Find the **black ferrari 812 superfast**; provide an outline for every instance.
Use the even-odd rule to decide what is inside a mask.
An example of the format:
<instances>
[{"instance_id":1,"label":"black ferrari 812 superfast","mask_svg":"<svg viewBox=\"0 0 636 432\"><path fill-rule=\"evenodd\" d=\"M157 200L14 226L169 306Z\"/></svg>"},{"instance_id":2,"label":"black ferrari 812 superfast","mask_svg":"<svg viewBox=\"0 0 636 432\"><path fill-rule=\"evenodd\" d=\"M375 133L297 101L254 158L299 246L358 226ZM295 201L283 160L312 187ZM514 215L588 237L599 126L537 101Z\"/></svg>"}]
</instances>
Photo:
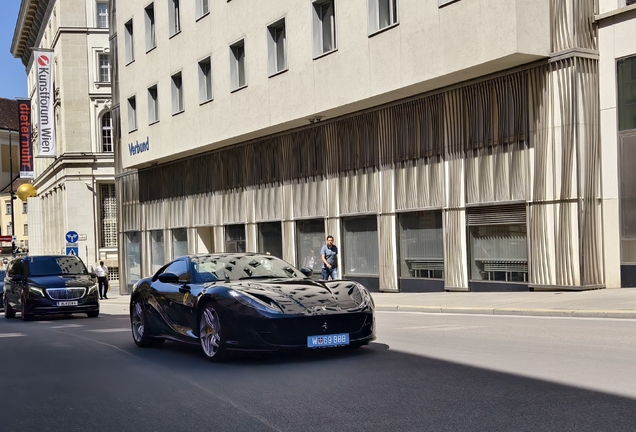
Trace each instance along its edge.
<instances>
[{"instance_id":1,"label":"black ferrari 812 superfast","mask_svg":"<svg viewBox=\"0 0 636 432\"><path fill-rule=\"evenodd\" d=\"M228 253L223 254L206 254L180 257L162 267L151 277L139 280L134 286L131 294L130 315L134 342L141 347L155 346L169 340L200 344L205 355L212 360L221 359L228 351L264 351L340 347L359 347L375 340L374 303L367 289L357 282L344 280L328 281L310 280L311 270L295 268L283 260L270 255L247 253Z\"/></svg>"}]
</instances>

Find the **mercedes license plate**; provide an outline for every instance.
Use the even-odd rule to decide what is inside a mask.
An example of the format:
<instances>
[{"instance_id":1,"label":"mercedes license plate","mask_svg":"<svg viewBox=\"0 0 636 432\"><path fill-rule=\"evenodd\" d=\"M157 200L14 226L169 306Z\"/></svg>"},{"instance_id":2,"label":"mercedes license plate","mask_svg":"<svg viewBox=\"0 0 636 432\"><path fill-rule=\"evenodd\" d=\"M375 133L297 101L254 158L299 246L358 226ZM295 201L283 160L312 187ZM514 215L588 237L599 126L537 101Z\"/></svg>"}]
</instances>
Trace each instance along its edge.
<instances>
[{"instance_id":1,"label":"mercedes license plate","mask_svg":"<svg viewBox=\"0 0 636 432\"><path fill-rule=\"evenodd\" d=\"M78 301L58 301L57 304L57 306L76 306L78 305Z\"/></svg>"},{"instance_id":2,"label":"mercedes license plate","mask_svg":"<svg viewBox=\"0 0 636 432\"><path fill-rule=\"evenodd\" d=\"M310 348L328 347L345 346L350 344L349 334L333 334L331 335L309 336L307 339L307 346Z\"/></svg>"}]
</instances>

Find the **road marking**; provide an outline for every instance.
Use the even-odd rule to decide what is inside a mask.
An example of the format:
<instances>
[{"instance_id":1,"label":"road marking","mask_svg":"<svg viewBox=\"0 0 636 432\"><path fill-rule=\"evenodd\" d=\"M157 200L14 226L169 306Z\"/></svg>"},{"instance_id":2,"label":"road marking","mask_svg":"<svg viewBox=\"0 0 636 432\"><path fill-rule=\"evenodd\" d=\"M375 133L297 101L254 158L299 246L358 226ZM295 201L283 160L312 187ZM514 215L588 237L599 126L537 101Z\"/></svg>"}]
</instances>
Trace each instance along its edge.
<instances>
[{"instance_id":1,"label":"road marking","mask_svg":"<svg viewBox=\"0 0 636 432\"><path fill-rule=\"evenodd\" d=\"M26 336L25 334L19 333L0 333L0 338L17 337Z\"/></svg>"},{"instance_id":2,"label":"road marking","mask_svg":"<svg viewBox=\"0 0 636 432\"><path fill-rule=\"evenodd\" d=\"M54 326L50 327L54 329L68 328L72 328L83 327L83 325L75 324L63 324L65 325Z\"/></svg>"},{"instance_id":3,"label":"road marking","mask_svg":"<svg viewBox=\"0 0 636 432\"><path fill-rule=\"evenodd\" d=\"M101 329L87 330L88 332L103 333L125 332L128 332L132 330L129 328L113 328L111 329Z\"/></svg>"}]
</instances>

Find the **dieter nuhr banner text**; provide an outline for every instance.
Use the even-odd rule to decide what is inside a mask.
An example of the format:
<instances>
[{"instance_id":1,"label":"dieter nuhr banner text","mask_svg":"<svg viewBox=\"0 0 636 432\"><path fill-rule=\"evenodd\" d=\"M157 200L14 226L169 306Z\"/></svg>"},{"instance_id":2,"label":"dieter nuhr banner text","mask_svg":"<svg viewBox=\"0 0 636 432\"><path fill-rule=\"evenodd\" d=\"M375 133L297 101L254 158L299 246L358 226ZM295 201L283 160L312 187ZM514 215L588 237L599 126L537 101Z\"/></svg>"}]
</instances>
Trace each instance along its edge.
<instances>
[{"instance_id":1,"label":"dieter nuhr banner text","mask_svg":"<svg viewBox=\"0 0 636 432\"><path fill-rule=\"evenodd\" d=\"M53 108L52 73L53 53L49 51L34 50L34 65L36 69L38 105L38 141L39 149L37 157L56 157L55 125Z\"/></svg>"},{"instance_id":2,"label":"dieter nuhr banner text","mask_svg":"<svg viewBox=\"0 0 636 432\"><path fill-rule=\"evenodd\" d=\"M18 99L20 143L20 178L25 178L30 179L34 178L33 163L32 138L31 123L31 99Z\"/></svg>"}]
</instances>

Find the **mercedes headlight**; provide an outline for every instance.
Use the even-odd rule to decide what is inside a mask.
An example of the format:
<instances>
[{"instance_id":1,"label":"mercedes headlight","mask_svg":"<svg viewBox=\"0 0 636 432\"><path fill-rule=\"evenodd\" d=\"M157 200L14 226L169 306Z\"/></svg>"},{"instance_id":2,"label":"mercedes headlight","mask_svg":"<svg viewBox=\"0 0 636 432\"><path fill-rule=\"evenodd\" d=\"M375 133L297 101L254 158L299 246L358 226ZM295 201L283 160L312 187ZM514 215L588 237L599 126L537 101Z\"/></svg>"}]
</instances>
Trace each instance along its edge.
<instances>
[{"instance_id":1,"label":"mercedes headlight","mask_svg":"<svg viewBox=\"0 0 636 432\"><path fill-rule=\"evenodd\" d=\"M41 297L45 297L45 294L43 289L38 287L30 286L29 287L29 292Z\"/></svg>"},{"instance_id":2,"label":"mercedes headlight","mask_svg":"<svg viewBox=\"0 0 636 432\"><path fill-rule=\"evenodd\" d=\"M88 288L88 294L86 295L90 295L96 293L98 289L98 286L99 285L95 284Z\"/></svg>"}]
</instances>

